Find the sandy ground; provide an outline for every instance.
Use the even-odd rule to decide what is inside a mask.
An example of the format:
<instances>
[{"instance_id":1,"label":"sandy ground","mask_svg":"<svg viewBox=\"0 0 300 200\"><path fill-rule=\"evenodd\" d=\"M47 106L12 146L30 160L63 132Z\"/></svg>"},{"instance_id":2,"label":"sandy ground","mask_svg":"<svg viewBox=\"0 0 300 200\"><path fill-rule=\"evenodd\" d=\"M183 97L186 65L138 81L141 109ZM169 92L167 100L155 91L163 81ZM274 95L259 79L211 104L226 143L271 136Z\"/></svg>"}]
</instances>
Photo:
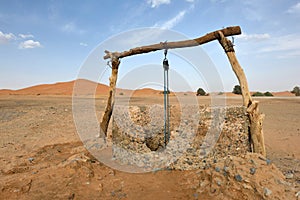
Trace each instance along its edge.
<instances>
[{"instance_id":1,"label":"sandy ground","mask_svg":"<svg viewBox=\"0 0 300 200\"><path fill-rule=\"evenodd\" d=\"M267 149L267 158L271 160L271 165L262 162L263 158L249 157L242 158L254 160L257 164L257 169L261 169L254 178L242 183L244 188L239 189L238 184L233 184L231 188L212 190L212 183L210 187L210 193L201 192L201 180L211 180L215 171L209 171L171 171L165 170L141 174L132 174L114 170L102 164L91 156L84 148L77 133L73 120L72 109L72 98L65 96L43 96L1 95L0 100L0 129L1 133L0 144L0 199L263 199L298 199L295 195L300 189L300 98L291 97L263 98L259 99L262 112L266 115L264 126L265 141ZM130 104L137 105L162 102L162 100L155 97L137 97L130 100ZM271 186L273 193L265 188L261 190L254 188L265 187L272 184L268 181L277 176L284 185L284 189L280 186ZM98 112L104 109L105 98L97 98L96 105ZM227 104L242 104L241 97L232 97L227 99ZM210 97L198 97L199 103L204 104L210 104ZM238 158L232 158L232 162L247 166L248 164ZM229 176L225 182L230 185L233 179ZM256 187L251 181L260 181ZM117 97L119 102L126 101L121 97ZM171 103L175 103L176 99L172 96ZM235 198L229 195L225 193L235 194ZM218 192L217 196L212 196Z\"/></svg>"}]
</instances>

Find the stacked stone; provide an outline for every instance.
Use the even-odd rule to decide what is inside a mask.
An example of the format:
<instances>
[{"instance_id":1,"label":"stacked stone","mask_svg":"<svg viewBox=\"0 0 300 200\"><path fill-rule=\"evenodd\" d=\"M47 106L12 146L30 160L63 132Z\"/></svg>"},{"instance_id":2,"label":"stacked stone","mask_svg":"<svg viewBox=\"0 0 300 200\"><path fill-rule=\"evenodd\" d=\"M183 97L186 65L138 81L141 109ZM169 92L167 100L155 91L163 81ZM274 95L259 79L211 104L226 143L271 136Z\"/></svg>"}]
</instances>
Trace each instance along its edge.
<instances>
[{"instance_id":1,"label":"stacked stone","mask_svg":"<svg viewBox=\"0 0 300 200\"><path fill-rule=\"evenodd\" d=\"M170 140L166 146L164 143L164 128L163 107L158 105L150 106L116 106L114 112L112 141L113 139L113 156L120 164L129 165L133 165L151 170L166 167L173 169L186 170L204 168L209 166L210 164L227 155L241 155L250 151L248 128L249 121L244 107L212 107L193 105L171 106L170 122Z\"/></svg>"}]
</instances>

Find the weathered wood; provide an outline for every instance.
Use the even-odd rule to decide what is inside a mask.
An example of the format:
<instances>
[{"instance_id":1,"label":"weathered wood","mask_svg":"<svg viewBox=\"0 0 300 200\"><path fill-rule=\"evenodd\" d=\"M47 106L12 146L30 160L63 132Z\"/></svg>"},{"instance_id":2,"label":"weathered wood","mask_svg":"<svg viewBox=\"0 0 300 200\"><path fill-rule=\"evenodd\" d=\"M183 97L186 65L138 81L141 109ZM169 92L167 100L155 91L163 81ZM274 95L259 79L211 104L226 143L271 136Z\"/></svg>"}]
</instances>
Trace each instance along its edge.
<instances>
[{"instance_id":1,"label":"weathered wood","mask_svg":"<svg viewBox=\"0 0 300 200\"><path fill-rule=\"evenodd\" d=\"M253 148L254 152L259 153L260 153L265 156L266 156L266 154L264 142L264 138L262 125L265 115L259 112L258 101L253 101L251 105L248 107L247 112L249 116L250 122L250 127L251 139L253 144Z\"/></svg>"},{"instance_id":2,"label":"weathered wood","mask_svg":"<svg viewBox=\"0 0 300 200\"><path fill-rule=\"evenodd\" d=\"M244 106L247 107L251 104L252 100L249 90L247 80L244 72L237 59L235 55L235 51L234 50L233 45L230 40L227 39L222 33L223 32L219 32L218 31L217 36L221 45L225 51L233 70L240 84L242 93L243 101Z\"/></svg>"},{"instance_id":3,"label":"weathered wood","mask_svg":"<svg viewBox=\"0 0 300 200\"><path fill-rule=\"evenodd\" d=\"M107 136L107 131L110 120L113 110L115 99L116 85L118 73L118 69L120 62L118 58L113 57L111 60L112 62L112 73L109 79L110 81L110 85L109 94L106 107L105 110L102 120L100 124L100 136L104 136L103 135Z\"/></svg>"},{"instance_id":4,"label":"weathered wood","mask_svg":"<svg viewBox=\"0 0 300 200\"><path fill-rule=\"evenodd\" d=\"M237 35L241 34L241 30L239 26L232 26L234 27L229 27L216 31L207 34L201 37L190 40L171 42L154 44L152 45L138 47L122 52L113 52L105 51L106 55L105 54L104 59L107 59L115 57L116 58L123 58L129 56L140 54L147 53L154 51L165 49L169 49L180 48L197 46L203 44L204 44L217 39L217 34L219 31L223 33L224 36L230 36Z\"/></svg>"},{"instance_id":5,"label":"weathered wood","mask_svg":"<svg viewBox=\"0 0 300 200\"><path fill-rule=\"evenodd\" d=\"M263 123L264 115L260 114L259 110L258 101L252 101L252 99L249 90L247 80L245 74L236 57L233 45L230 40L229 40L224 36L222 32L218 31L216 35L228 58L233 70L237 77L242 90L243 104L247 108L247 112L249 116L250 126L250 131L251 141L253 146L253 150L255 153L259 153L265 156L266 156L262 124Z\"/></svg>"}]
</instances>

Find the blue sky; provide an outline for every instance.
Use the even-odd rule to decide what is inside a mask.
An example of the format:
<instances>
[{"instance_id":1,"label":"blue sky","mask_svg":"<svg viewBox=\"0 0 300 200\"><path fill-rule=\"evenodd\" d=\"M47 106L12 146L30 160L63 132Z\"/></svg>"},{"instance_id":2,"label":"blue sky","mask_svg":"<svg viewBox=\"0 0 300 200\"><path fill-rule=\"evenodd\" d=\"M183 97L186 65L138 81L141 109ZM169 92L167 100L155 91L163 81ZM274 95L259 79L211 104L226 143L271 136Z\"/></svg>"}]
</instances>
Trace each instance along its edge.
<instances>
[{"instance_id":1,"label":"blue sky","mask_svg":"<svg viewBox=\"0 0 300 200\"><path fill-rule=\"evenodd\" d=\"M246 74L251 91L275 91L290 90L295 86L300 84L299 78L300 72L300 1L294 0L248 0L242 1L232 0L141 0L123 1L119 0L103 1L96 0L84 1L30 1L0 0L0 89L18 89L44 83L51 83L75 80L81 67L88 56L98 45L115 35L138 28L153 27L174 30L190 38L195 38L223 27L238 25L242 28L243 35L235 37L235 47L237 56ZM238 82L220 45L215 41L201 47L213 62L222 79L225 91L232 91L233 86ZM127 66L125 58L120 65L120 76L124 76L121 68ZM204 87L200 82L195 81L191 88ZM187 88L176 86L175 90L186 90ZM161 57L157 61L160 65ZM104 79L100 82L108 83ZM100 60L104 53L99 55ZM150 59L144 56L145 60Z\"/></svg>"}]
</instances>

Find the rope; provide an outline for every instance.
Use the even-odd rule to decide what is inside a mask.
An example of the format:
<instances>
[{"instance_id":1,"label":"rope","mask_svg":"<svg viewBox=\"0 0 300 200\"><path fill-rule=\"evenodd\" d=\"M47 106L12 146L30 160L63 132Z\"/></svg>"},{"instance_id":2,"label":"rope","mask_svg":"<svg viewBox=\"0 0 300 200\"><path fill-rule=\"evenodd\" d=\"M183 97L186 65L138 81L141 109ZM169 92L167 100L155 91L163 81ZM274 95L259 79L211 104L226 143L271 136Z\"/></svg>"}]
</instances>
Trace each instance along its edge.
<instances>
[{"instance_id":1,"label":"rope","mask_svg":"<svg viewBox=\"0 0 300 200\"><path fill-rule=\"evenodd\" d=\"M163 61L164 75L164 144L166 148L167 143L169 140L170 135L169 118L170 117L169 110L169 79L168 74L169 66L168 59L166 58L168 50L166 48L164 52L165 57Z\"/></svg>"}]
</instances>

